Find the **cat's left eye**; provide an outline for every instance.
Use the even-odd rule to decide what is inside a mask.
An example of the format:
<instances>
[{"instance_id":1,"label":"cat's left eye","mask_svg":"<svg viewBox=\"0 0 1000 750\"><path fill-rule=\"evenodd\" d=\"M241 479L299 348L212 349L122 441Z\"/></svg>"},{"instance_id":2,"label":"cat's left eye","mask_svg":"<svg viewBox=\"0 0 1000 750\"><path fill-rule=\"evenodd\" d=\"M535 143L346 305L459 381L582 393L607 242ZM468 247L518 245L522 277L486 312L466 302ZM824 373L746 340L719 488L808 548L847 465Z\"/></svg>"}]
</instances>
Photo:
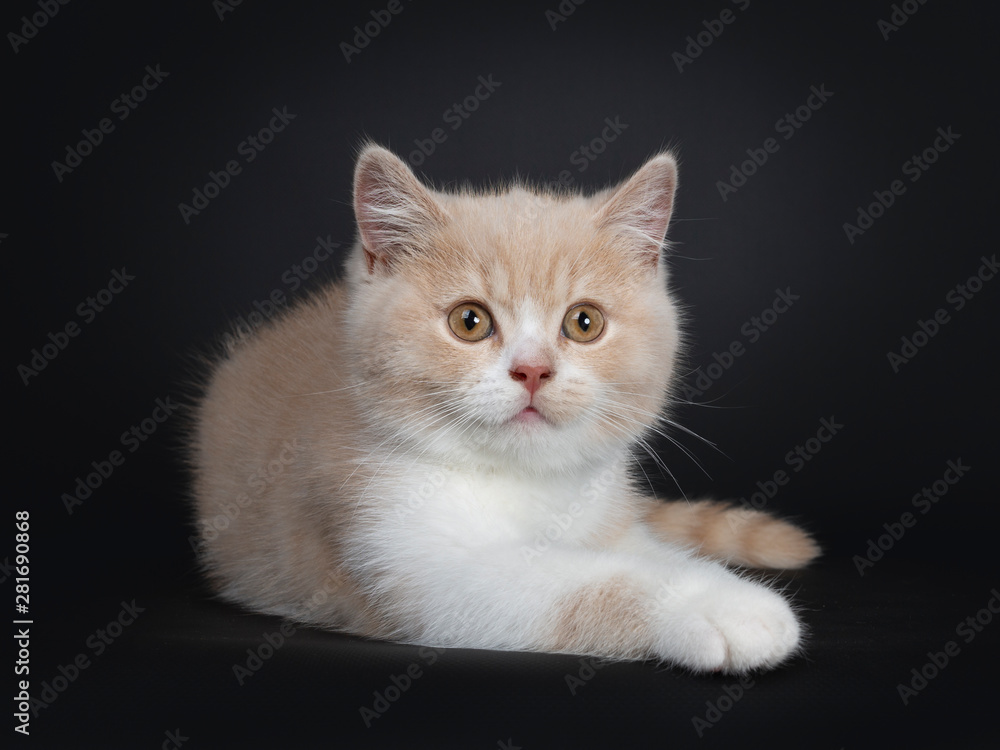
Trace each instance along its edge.
<instances>
[{"instance_id":1,"label":"cat's left eye","mask_svg":"<svg viewBox=\"0 0 1000 750\"><path fill-rule=\"evenodd\" d=\"M568 311L564 319L562 329L563 335L572 340L583 343L590 342L598 338L604 329L605 321L604 317L600 310L593 305L587 304L581 304L575 306Z\"/></svg>"}]
</instances>

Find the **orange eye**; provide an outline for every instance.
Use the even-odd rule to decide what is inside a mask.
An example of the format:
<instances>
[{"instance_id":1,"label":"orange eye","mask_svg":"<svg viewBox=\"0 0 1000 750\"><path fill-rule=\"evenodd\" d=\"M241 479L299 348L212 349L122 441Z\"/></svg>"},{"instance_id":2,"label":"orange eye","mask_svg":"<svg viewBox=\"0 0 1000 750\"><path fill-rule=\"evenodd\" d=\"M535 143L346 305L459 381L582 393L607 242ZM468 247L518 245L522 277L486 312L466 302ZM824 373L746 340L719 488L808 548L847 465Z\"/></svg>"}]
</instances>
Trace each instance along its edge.
<instances>
[{"instance_id":1,"label":"orange eye","mask_svg":"<svg viewBox=\"0 0 1000 750\"><path fill-rule=\"evenodd\" d=\"M458 305L450 313L448 317L449 325L454 334L464 341L473 342L480 341L492 335L494 329L491 316L482 305L471 302L466 302Z\"/></svg>"},{"instance_id":2,"label":"orange eye","mask_svg":"<svg viewBox=\"0 0 1000 750\"><path fill-rule=\"evenodd\" d=\"M605 319L600 310L591 304L579 304L569 310L564 319L562 329L563 335L574 341L585 343L593 341L601 335L605 325Z\"/></svg>"}]
</instances>

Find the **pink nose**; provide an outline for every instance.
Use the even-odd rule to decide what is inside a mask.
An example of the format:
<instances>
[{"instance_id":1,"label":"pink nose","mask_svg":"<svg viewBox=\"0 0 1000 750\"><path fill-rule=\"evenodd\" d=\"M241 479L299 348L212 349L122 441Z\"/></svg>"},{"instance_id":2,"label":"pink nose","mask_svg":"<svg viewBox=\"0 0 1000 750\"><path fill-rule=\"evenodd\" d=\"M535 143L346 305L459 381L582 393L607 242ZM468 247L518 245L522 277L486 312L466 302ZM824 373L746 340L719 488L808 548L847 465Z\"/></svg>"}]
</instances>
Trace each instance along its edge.
<instances>
[{"instance_id":1,"label":"pink nose","mask_svg":"<svg viewBox=\"0 0 1000 750\"><path fill-rule=\"evenodd\" d=\"M552 375L551 370L546 366L517 365L514 369L510 371L511 377L515 380L521 381L532 396L540 387L543 381Z\"/></svg>"}]
</instances>

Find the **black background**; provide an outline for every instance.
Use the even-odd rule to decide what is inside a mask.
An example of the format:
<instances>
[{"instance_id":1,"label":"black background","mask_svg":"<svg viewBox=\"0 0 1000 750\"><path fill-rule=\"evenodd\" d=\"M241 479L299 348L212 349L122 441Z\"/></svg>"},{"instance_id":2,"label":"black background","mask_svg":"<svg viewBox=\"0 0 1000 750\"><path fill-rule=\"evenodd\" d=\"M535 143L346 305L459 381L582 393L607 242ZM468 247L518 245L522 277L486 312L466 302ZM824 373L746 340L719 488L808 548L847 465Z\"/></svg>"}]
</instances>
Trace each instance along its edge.
<instances>
[{"instance_id":1,"label":"black background","mask_svg":"<svg viewBox=\"0 0 1000 750\"><path fill-rule=\"evenodd\" d=\"M6 199L0 233L9 291L10 509L31 511L32 691L83 652L92 662L32 723L30 745L155 748L179 728L186 747L392 745L481 747L659 746L740 743L840 748L909 742L913 746L984 746L995 732L997 625L989 624L966 646L955 626L987 605L995 585L997 286L991 279L957 312L945 297L995 253L994 17L979 4L927 2L886 39L877 22L895 12L890 2L849 5L789 3L584 4L557 21L558 2L451 6L407 1L349 62L342 49L385 3L340 7L248 1L221 16L211 2L65 5L26 44L4 46ZM689 314L686 377L691 384L736 339L747 351L674 418L718 447L675 433L705 471L667 442L659 447L677 483L650 467L651 482L660 496L748 497L780 468L792 477L766 505L814 530L826 553L816 568L785 578L814 636L805 657L764 676L700 740L692 724L734 679L692 676L647 664L607 666L573 696L563 677L581 667L574 657L453 651L427 666L415 649L302 630L240 687L231 668L281 624L211 602L201 587L188 540L180 412L129 453L120 436L153 413L156 398L182 400L196 353L209 350L226 324L277 289L294 296L282 276L327 237L346 250L354 239L349 190L356 147L367 136L407 158L440 127L447 137L416 168L439 187L524 176L594 188L622 179L661 147L679 151L682 184L671 229L673 288ZM854 561L958 458L972 469L862 576ZM358 711L413 662L426 667L407 692L367 730ZM896 688L951 639L962 652L906 706ZM177 207L234 158L243 170L187 224ZM886 357L941 307L951 319L896 373ZM842 227L899 178L907 189L852 244ZM116 448L126 462L68 514L64 497ZM146 611L98 656L87 641L133 598ZM717 185L771 136L780 148L724 201ZM25 385L19 368L72 320L82 331ZM52 167L106 116L115 128L61 181ZM753 344L740 331L786 287L799 299ZM135 279L89 324L75 311L124 267ZM823 417L845 425L798 473L784 457L815 434ZM237 149L271 120L273 107L296 116L250 164ZM939 127L961 136L913 183L903 163L934 144ZM157 66L168 74L123 121L110 107ZM806 103L813 85L833 93L786 141L774 123ZM480 75L500 83L455 130L444 112L476 92ZM676 57L726 8L733 20L679 71ZM628 125L582 172L578 149L601 136L606 117ZM17 0L2 11L2 30L17 33L38 4ZM4 590L13 598L13 524L5 542ZM324 261L305 289L339 274L339 259Z\"/></svg>"}]
</instances>

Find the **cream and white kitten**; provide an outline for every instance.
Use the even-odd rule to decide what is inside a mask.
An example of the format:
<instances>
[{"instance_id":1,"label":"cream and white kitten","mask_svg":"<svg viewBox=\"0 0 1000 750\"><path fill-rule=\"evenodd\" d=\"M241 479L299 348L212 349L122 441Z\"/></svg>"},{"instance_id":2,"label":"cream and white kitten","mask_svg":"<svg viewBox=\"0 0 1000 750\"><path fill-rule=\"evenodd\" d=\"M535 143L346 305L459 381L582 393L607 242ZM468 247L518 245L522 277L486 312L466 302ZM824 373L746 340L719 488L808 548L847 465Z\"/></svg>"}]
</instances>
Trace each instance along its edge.
<instances>
[{"instance_id":1,"label":"cream and white kitten","mask_svg":"<svg viewBox=\"0 0 1000 750\"><path fill-rule=\"evenodd\" d=\"M656 659L697 670L739 671L776 665L797 650L803 633L783 596L722 564L797 568L819 552L805 532L765 514L708 502L662 503L643 495L632 475L669 402L680 337L662 249L676 191L676 160L668 153L658 154L623 184L593 196L564 195L518 186L492 191L439 192L422 185L405 164L387 150L368 144L358 158L353 196L360 237L347 261L345 279L305 299L279 319L234 342L215 365L196 410L192 449L198 546L208 575L223 597L252 609L359 635L428 645L575 653L618 659Z\"/></svg>"}]
</instances>

